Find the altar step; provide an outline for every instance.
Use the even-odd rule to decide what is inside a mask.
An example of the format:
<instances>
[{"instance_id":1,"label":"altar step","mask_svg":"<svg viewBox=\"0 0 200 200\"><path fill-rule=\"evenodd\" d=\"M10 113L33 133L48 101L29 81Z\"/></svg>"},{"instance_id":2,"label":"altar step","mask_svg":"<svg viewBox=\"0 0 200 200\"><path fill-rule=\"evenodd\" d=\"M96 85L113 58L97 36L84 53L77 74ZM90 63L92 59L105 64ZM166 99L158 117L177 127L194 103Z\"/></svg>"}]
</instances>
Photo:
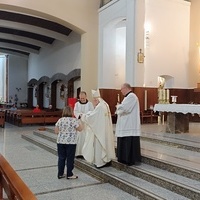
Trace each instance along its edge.
<instances>
[{"instance_id":1,"label":"altar step","mask_svg":"<svg viewBox=\"0 0 200 200\"><path fill-rule=\"evenodd\" d=\"M156 199L182 200L187 199L200 199L200 172L193 170L185 168L179 165L174 163L169 163L143 154L142 159L142 164L138 166L127 166L117 162L116 160L113 160L111 166L98 169L93 166L89 164L83 159L75 159L75 166L86 173L91 175L104 182L108 182L124 191L125 191L141 199L149 200ZM56 144L56 136L52 130L47 130L45 131L34 131L33 134L25 134L21 137L35 144L56 155L57 155Z\"/></svg>"},{"instance_id":2,"label":"altar step","mask_svg":"<svg viewBox=\"0 0 200 200\"><path fill-rule=\"evenodd\" d=\"M170 146L177 148L179 148L196 152L200 152L200 142L199 138L184 137L183 134L166 134L146 133L142 133L141 137L140 137L142 141L146 141L150 142L157 143L165 145Z\"/></svg>"}]
</instances>

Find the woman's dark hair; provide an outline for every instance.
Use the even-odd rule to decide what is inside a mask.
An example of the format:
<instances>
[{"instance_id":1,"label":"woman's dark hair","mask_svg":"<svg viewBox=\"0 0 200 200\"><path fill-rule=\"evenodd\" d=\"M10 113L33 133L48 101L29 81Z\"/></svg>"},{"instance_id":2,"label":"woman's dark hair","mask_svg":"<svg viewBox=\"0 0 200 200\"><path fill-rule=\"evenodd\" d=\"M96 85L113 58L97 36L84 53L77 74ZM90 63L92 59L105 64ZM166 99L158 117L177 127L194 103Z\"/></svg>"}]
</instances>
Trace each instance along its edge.
<instances>
[{"instance_id":1,"label":"woman's dark hair","mask_svg":"<svg viewBox=\"0 0 200 200\"><path fill-rule=\"evenodd\" d=\"M70 106L66 106L63 110L62 115L62 117L72 117L73 115L73 111L71 107Z\"/></svg>"}]
</instances>

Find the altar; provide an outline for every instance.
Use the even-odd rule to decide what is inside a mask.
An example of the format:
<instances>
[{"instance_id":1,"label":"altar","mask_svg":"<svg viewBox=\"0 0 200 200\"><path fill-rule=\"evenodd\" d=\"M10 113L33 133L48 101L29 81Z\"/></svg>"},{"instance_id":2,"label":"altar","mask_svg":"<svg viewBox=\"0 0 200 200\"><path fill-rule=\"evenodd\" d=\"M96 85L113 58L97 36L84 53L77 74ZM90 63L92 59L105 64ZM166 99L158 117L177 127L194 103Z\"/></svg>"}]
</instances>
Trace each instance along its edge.
<instances>
[{"instance_id":1,"label":"altar","mask_svg":"<svg viewBox=\"0 0 200 200\"><path fill-rule=\"evenodd\" d=\"M184 133L189 132L189 113L192 114L199 114L200 116L200 105L198 104L155 104L154 108L154 112L158 111L159 112L167 112L167 117L166 132L169 133Z\"/></svg>"}]
</instances>

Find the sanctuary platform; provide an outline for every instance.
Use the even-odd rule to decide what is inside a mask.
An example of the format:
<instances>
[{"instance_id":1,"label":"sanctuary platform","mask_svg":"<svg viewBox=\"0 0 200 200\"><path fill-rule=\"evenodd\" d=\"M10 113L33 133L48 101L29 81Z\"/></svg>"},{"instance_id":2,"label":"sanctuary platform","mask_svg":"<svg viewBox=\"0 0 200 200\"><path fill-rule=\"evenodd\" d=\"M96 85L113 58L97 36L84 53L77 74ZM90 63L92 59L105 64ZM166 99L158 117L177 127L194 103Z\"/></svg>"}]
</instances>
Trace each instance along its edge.
<instances>
[{"instance_id":1,"label":"sanctuary platform","mask_svg":"<svg viewBox=\"0 0 200 200\"><path fill-rule=\"evenodd\" d=\"M100 169L96 168L82 159L76 159L74 173L80 177L75 180L57 179L57 161L56 136L53 132L53 126L46 126L46 131L40 131L38 126L29 126L19 127L9 124L5 124L5 128L0 128L0 151L39 200L63 200L67 199L74 200L100 200L104 199L115 200L140 200L159 200L163 199L170 200L187 200L191 199L196 200L200 199L200 123L190 123L189 133L175 134L166 133L166 125L148 124L142 125L141 145L142 161L141 165L127 166L119 163L115 160L112 161L111 166Z\"/></svg>"}]
</instances>

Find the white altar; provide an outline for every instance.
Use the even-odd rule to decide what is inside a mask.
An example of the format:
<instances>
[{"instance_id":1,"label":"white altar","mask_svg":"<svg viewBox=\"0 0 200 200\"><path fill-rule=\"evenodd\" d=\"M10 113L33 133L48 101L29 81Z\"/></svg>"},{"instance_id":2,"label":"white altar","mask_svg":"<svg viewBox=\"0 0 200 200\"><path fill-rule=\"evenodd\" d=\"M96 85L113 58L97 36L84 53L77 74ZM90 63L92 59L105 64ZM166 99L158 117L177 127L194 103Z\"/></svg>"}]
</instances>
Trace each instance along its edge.
<instances>
[{"instance_id":1,"label":"white altar","mask_svg":"<svg viewBox=\"0 0 200 200\"><path fill-rule=\"evenodd\" d=\"M161 112L173 112L187 114L187 113L196 114L200 114L200 104L155 104L154 108L154 112L158 111Z\"/></svg>"},{"instance_id":2,"label":"white altar","mask_svg":"<svg viewBox=\"0 0 200 200\"><path fill-rule=\"evenodd\" d=\"M198 104L155 104L154 108L154 112L158 111L159 112L167 112L167 119L166 132L173 133L182 133L189 132L189 117L188 115L189 113L194 114L200 114L200 105Z\"/></svg>"}]
</instances>

